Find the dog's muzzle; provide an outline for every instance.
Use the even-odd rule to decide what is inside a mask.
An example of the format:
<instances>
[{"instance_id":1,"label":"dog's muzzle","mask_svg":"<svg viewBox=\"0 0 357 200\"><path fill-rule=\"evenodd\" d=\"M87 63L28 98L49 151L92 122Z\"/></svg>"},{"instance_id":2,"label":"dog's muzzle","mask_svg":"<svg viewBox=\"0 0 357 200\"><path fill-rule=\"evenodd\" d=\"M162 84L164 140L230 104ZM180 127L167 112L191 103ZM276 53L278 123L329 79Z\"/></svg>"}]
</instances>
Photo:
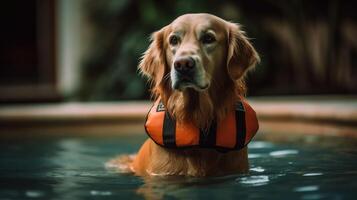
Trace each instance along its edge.
<instances>
[{"instance_id":1,"label":"dog's muzzle","mask_svg":"<svg viewBox=\"0 0 357 200\"><path fill-rule=\"evenodd\" d=\"M195 79L196 73L196 64L195 60L191 57L187 56L188 57L180 57L175 60L173 64L174 70L173 74L172 75L172 84L173 89L177 89L180 90L186 87L195 86L197 84Z\"/></svg>"},{"instance_id":2,"label":"dog's muzzle","mask_svg":"<svg viewBox=\"0 0 357 200\"><path fill-rule=\"evenodd\" d=\"M194 59L190 57L180 57L176 59L174 63L174 68L180 75L184 76L188 75L187 76L191 75L194 70L196 64Z\"/></svg>"}]
</instances>

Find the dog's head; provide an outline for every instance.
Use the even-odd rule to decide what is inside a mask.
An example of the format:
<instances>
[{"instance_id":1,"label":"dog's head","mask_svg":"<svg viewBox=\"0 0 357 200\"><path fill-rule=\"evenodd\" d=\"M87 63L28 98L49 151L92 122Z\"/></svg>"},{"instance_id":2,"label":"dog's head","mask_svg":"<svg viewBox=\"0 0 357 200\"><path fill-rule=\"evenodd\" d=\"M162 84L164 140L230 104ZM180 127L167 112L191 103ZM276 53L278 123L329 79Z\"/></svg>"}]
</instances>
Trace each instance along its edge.
<instances>
[{"instance_id":1,"label":"dog's head","mask_svg":"<svg viewBox=\"0 0 357 200\"><path fill-rule=\"evenodd\" d=\"M179 17L170 24L166 26L152 35L152 42L142 59L139 66L140 71L152 81L153 85L153 92L155 96L160 96L165 102L173 93L178 96L190 93L208 94L209 98L216 98L225 90L235 90L228 93L244 93L244 86L241 80L247 70L253 68L259 59L259 56L238 25L209 14L187 14Z\"/></svg>"}]
</instances>

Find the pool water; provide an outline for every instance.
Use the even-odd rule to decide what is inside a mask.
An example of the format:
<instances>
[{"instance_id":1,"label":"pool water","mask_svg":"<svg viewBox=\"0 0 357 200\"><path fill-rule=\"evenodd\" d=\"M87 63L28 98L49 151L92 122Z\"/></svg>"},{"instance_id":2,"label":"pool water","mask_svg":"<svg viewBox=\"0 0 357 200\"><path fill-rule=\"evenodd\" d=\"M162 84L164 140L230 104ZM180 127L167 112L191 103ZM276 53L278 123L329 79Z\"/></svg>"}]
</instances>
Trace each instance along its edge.
<instances>
[{"instance_id":1,"label":"pool water","mask_svg":"<svg viewBox=\"0 0 357 200\"><path fill-rule=\"evenodd\" d=\"M245 175L234 175L222 177L200 178L168 177L158 177L146 179L128 174L123 174L105 168L105 162L120 154L135 153L146 138L137 134L133 136L107 137L47 137L27 139L0 139L0 200L11 199L143 199L283 199L357 199L357 150L354 145L344 145L346 142L339 142L335 139L330 140L330 145L323 145L319 141L307 144L302 142L288 143L274 143L266 141L253 141L250 145L249 153L250 163L250 173Z\"/></svg>"}]
</instances>

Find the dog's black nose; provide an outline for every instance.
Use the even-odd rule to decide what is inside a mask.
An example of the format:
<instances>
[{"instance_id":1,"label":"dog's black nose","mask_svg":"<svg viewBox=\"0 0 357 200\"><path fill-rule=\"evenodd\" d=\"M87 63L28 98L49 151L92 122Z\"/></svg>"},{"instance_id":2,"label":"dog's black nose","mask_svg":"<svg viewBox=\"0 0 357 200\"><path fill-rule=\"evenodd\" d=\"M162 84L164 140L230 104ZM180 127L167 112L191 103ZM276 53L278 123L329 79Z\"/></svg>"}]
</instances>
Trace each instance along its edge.
<instances>
[{"instance_id":1,"label":"dog's black nose","mask_svg":"<svg viewBox=\"0 0 357 200\"><path fill-rule=\"evenodd\" d=\"M180 57L175 60L174 65L175 70L176 70L181 73L188 73L193 70L195 66L195 62L193 58L189 57Z\"/></svg>"}]
</instances>

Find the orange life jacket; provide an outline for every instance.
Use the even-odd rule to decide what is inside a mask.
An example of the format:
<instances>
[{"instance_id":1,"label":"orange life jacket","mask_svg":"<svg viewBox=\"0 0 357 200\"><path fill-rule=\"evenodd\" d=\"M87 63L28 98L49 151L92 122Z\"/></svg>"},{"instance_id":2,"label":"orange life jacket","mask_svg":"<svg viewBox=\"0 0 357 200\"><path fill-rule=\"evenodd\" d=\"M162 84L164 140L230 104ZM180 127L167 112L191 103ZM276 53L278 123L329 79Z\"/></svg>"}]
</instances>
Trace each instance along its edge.
<instances>
[{"instance_id":1,"label":"orange life jacket","mask_svg":"<svg viewBox=\"0 0 357 200\"><path fill-rule=\"evenodd\" d=\"M244 148L249 143L256 133L259 127L255 111L251 107L248 103L243 100L237 102L236 105L232 106L232 111L228 114L226 118L218 123L213 123L207 131L200 129L189 123L180 123L175 121L168 112L166 112L163 104L158 99L154 104L147 116L145 127L146 132L151 139L157 144L161 146L171 148L194 147L212 148L223 151L232 150L238 150Z\"/></svg>"}]
</instances>

